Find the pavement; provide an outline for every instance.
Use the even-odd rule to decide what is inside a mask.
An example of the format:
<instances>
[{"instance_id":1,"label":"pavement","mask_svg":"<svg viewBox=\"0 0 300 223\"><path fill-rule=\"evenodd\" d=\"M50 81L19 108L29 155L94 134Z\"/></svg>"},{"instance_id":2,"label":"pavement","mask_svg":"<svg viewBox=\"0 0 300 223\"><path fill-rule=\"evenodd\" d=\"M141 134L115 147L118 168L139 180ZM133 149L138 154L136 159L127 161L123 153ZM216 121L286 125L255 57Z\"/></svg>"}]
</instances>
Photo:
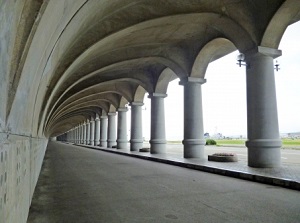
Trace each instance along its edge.
<instances>
[{"instance_id":1,"label":"pavement","mask_svg":"<svg viewBox=\"0 0 300 223\"><path fill-rule=\"evenodd\" d=\"M122 155L131 156L137 158L149 160L178 166L193 169L241 179L272 185L284 187L291 189L300 190L300 150L288 150L286 149L282 150L282 163L281 167L273 168L252 168L247 165L247 151L246 147L228 147L206 146L205 151L205 156L217 152L233 152L238 154L239 161L230 163L216 162L200 159L187 159L183 158L183 149L181 144L168 144L166 154L151 154L147 152L129 151L129 149L122 150L95 146L83 145L78 145L88 148ZM148 148L150 144L144 143L144 147Z\"/></svg>"},{"instance_id":2,"label":"pavement","mask_svg":"<svg viewBox=\"0 0 300 223\"><path fill-rule=\"evenodd\" d=\"M56 142L49 142L39 179L33 197L28 219L28 223L102 223L126 222L130 223L163 222L215 222L273 222L300 222L300 195L299 191L223 176L157 162L134 158L128 155L113 154L121 151L90 149L80 146ZM145 157L151 157L151 155L144 154Z\"/></svg>"}]
</instances>

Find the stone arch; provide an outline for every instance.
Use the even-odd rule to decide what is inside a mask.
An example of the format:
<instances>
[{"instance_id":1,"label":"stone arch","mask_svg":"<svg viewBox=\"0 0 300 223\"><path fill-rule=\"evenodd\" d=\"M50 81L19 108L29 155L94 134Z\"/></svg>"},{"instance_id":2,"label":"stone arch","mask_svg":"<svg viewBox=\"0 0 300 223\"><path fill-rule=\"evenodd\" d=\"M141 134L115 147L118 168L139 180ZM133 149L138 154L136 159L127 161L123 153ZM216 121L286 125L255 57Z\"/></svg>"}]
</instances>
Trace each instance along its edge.
<instances>
[{"instance_id":1,"label":"stone arch","mask_svg":"<svg viewBox=\"0 0 300 223\"><path fill-rule=\"evenodd\" d=\"M156 84L154 92L157 93L166 94L168 86L170 82L178 77L170 68L165 68L160 75L158 80Z\"/></svg>"},{"instance_id":2,"label":"stone arch","mask_svg":"<svg viewBox=\"0 0 300 223\"><path fill-rule=\"evenodd\" d=\"M282 37L287 27L293 23L299 21L300 19L300 1L296 0L286 0L282 5L277 11L268 25L268 26L264 33L263 37L261 41L261 46L277 49L280 43Z\"/></svg>"},{"instance_id":3,"label":"stone arch","mask_svg":"<svg viewBox=\"0 0 300 223\"><path fill-rule=\"evenodd\" d=\"M138 86L134 94L134 98L133 96L134 100L132 101L137 102L143 102L146 91L142 86Z\"/></svg>"},{"instance_id":4,"label":"stone arch","mask_svg":"<svg viewBox=\"0 0 300 223\"><path fill-rule=\"evenodd\" d=\"M125 108L126 106L127 103L128 105L128 101L123 95L120 99L120 101L118 107L119 108Z\"/></svg>"},{"instance_id":5,"label":"stone arch","mask_svg":"<svg viewBox=\"0 0 300 223\"><path fill-rule=\"evenodd\" d=\"M216 38L206 44L201 50L197 56L194 62L190 76L193 77L204 78L205 76L206 70L210 62L211 62L220 58L229 53L233 52L236 48L234 44L229 40L224 38Z\"/></svg>"},{"instance_id":6,"label":"stone arch","mask_svg":"<svg viewBox=\"0 0 300 223\"><path fill-rule=\"evenodd\" d=\"M115 113L117 109L116 108L113 104L110 104L108 113Z\"/></svg>"}]
</instances>

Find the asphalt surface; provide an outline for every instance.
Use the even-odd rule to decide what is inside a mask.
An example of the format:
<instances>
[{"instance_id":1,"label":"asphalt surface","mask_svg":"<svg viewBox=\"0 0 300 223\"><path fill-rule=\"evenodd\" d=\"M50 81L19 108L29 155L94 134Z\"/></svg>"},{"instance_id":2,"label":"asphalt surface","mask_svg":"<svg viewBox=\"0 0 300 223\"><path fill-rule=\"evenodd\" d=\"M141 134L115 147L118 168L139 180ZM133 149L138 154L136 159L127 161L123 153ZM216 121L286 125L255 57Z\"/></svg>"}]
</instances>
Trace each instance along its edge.
<instances>
[{"instance_id":1,"label":"asphalt surface","mask_svg":"<svg viewBox=\"0 0 300 223\"><path fill-rule=\"evenodd\" d=\"M183 168L104 152L50 141L46 154L42 169L32 202L28 219L28 223L62 223L125 222L241 222L300 222L300 195L298 191L241 180Z\"/></svg>"}]
</instances>

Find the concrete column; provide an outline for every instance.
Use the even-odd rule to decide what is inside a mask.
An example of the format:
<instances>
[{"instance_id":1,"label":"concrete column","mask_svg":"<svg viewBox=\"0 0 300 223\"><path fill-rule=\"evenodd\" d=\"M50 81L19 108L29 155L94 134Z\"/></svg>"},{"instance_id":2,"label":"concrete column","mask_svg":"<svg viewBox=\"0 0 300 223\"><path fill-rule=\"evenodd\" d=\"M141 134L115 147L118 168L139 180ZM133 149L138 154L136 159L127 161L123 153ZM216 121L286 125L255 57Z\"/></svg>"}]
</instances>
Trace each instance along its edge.
<instances>
[{"instance_id":1,"label":"concrete column","mask_svg":"<svg viewBox=\"0 0 300 223\"><path fill-rule=\"evenodd\" d=\"M94 145L95 133L95 121L93 117L91 117L90 126L90 140L89 144L93 146Z\"/></svg>"},{"instance_id":2,"label":"concrete column","mask_svg":"<svg viewBox=\"0 0 300 223\"><path fill-rule=\"evenodd\" d=\"M204 147L206 142L204 138L203 122L202 101L202 96L201 85L207 81L202 78L197 78L189 77L180 81L180 85L184 85L184 138L183 142L184 148L184 158L204 158Z\"/></svg>"},{"instance_id":3,"label":"concrete column","mask_svg":"<svg viewBox=\"0 0 300 223\"><path fill-rule=\"evenodd\" d=\"M142 123L142 109L143 103L141 102L132 102L131 105L131 130L130 149L132 151L137 151L143 147L143 142Z\"/></svg>"},{"instance_id":4,"label":"concrete column","mask_svg":"<svg viewBox=\"0 0 300 223\"><path fill-rule=\"evenodd\" d=\"M80 124L79 129L79 144L82 144L83 138L83 128L82 124Z\"/></svg>"},{"instance_id":5,"label":"concrete column","mask_svg":"<svg viewBox=\"0 0 300 223\"><path fill-rule=\"evenodd\" d=\"M90 122L91 121L87 120L86 127L86 145L89 145L90 141Z\"/></svg>"},{"instance_id":6,"label":"concrete column","mask_svg":"<svg viewBox=\"0 0 300 223\"><path fill-rule=\"evenodd\" d=\"M116 113L114 112L112 113L108 113L108 132L107 147L110 148L111 148L116 145Z\"/></svg>"},{"instance_id":7,"label":"concrete column","mask_svg":"<svg viewBox=\"0 0 300 223\"><path fill-rule=\"evenodd\" d=\"M98 114L96 114L95 125L95 138L94 145L96 146L100 144L100 119Z\"/></svg>"},{"instance_id":8,"label":"concrete column","mask_svg":"<svg viewBox=\"0 0 300 223\"><path fill-rule=\"evenodd\" d=\"M81 140L81 125L78 125L77 129L78 127L78 133L77 144L80 144Z\"/></svg>"},{"instance_id":9,"label":"concrete column","mask_svg":"<svg viewBox=\"0 0 300 223\"><path fill-rule=\"evenodd\" d=\"M73 131L73 143L76 143L76 128L74 126Z\"/></svg>"},{"instance_id":10,"label":"concrete column","mask_svg":"<svg viewBox=\"0 0 300 223\"><path fill-rule=\"evenodd\" d=\"M73 144L74 142L74 129L71 129L71 140L70 140Z\"/></svg>"},{"instance_id":11,"label":"concrete column","mask_svg":"<svg viewBox=\"0 0 300 223\"><path fill-rule=\"evenodd\" d=\"M71 142L72 138L72 134L71 130L69 130L68 135L68 142Z\"/></svg>"},{"instance_id":12,"label":"concrete column","mask_svg":"<svg viewBox=\"0 0 300 223\"><path fill-rule=\"evenodd\" d=\"M84 138L84 127L82 123L80 126L80 144L83 144Z\"/></svg>"},{"instance_id":13,"label":"concrete column","mask_svg":"<svg viewBox=\"0 0 300 223\"><path fill-rule=\"evenodd\" d=\"M74 127L73 130L73 143L76 143L76 127Z\"/></svg>"},{"instance_id":14,"label":"concrete column","mask_svg":"<svg viewBox=\"0 0 300 223\"><path fill-rule=\"evenodd\" d=\"M248 165L252 167L276 167L281 165L281 153L280 149L282 145L279 132L276 95L273 59L281 55L281 51L279 50L263 47L259 47L254 51L246 53L247 71L246 70L247 78L247 117L248 139L246 145L248 148Z\"/></svg>"},{"instance_id":15,"label":"concrete column","mask_svg":"<svg viewBox=\"0 0 300 223\"><path fill-rule=\"evenodd\" d=\"M127 135L127 116L126 114L128 110L127 108L119 108L118 111L118 120L117 137L117 149L127 149L127 140L128 142Z\"/></svg>"},{"instance_id":16,"label":"concrete column","mask_svg":"<svg viewBox=\"0 0 300 223\"><path fill-rule=\"evenodd\" d=\"M101 116L100 119L101 119L100 124L100 146L103 147L107 147L107 116Z\"/></svg>"},{"instance_id":17,"label":"concrete column","mask_svg":"<svg viewBox=\"0 0 300 223\"><path fill-rule=\"evenodd\" d=\"M151 98L151 127L150 148L150 153L153 154L158 154L165 153L166 151L166 142L165 125L165 121L164 102L164 98L168 95L164 94L152 93L154 94L149 95L149 98Z\"/></svg>"},{"instance_id":18,"label":"concrete column","mask_svg":"<svg viewBox=\"0 0 300 223\"><path fill-rule=\"evenodd\" d=\"M83 125L83 139L82 144L86 144L86 139L87 133L86 129L87 131L86 122L84 122Z\"/></svg>"},{"instance_id":19,"label":"concrete column","mask_svg":"<svg viewBox=\"0 0 300 223\"><path fill-rule=\"evenodd\" d=\"M75 143L78 144L79 142L79 138L80 140L79 135L79 126L76 126L75 130L76 136L76 138Z\"/></svg>"}]
</instances>

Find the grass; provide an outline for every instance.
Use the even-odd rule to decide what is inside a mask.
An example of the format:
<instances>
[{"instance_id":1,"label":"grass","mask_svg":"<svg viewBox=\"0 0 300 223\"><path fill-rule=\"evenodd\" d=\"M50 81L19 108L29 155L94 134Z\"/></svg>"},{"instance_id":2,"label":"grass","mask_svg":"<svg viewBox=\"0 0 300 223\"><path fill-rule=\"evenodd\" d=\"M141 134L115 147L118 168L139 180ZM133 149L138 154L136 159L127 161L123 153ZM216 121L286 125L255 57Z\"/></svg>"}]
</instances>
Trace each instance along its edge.
<instances>
[{"instance_id":1,"label":"grass","mask_svg":"<svg viewBox=\"0 0 300 223\"><path fill-rule=\"evenodd\" d=\"M237 145L244 146L246 140L241 140L237 139L239 140L223 139L225 140L215 140L217 141L217 145ZM286 147L293 146L300 146L300 139L282 139L283 146L288 146Z\"/></svg>"},{"instance_id":2,"label":"grass","mask_svg":"<svg viewBox=\"0 0 300 223\"><path fill-rule=\"evenodd\" d=\"M219 140L214 140L217 142L217 146L235 145L236 146L245 146L245 139L223 139ZM287 139L282 139L283 147L288 147L286 148L293 147L300 147L300 139L289 139L285 138ZM183 142L181 141L168 141L168 143L173 144L180 144Z\"/></svg>"},{"instance_id":3,"label":"grass","mask_svg":"<svg viewBox=\"0 0 300 223\"><path fill-rule=\"evenodd\" d=\"M238 140L224 139L222 140L215 140L217 143L217 145L245 145L245 140Z\"/></svg>"}]
</instances>

